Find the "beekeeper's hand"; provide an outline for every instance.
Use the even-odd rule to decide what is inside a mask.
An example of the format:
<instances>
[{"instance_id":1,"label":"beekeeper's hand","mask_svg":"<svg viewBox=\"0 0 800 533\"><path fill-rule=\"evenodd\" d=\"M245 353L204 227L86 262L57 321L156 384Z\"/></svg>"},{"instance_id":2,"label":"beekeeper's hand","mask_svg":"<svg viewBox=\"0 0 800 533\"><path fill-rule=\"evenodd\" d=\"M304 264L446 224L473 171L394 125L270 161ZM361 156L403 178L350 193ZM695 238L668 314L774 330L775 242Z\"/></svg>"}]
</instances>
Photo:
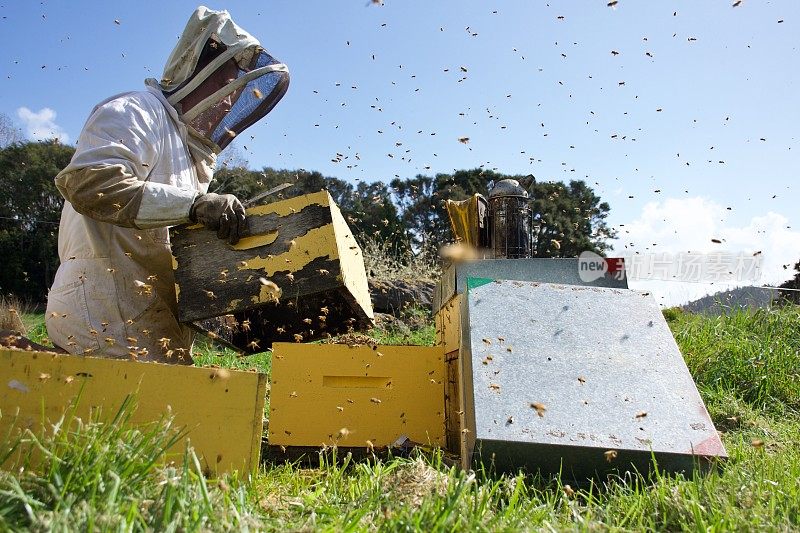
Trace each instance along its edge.
<instances>
[{"instance_id":1,"label":"beekeeper's hand","mask_svg":"<svg viewBox=\"0 0 800 533\"><path fill-rule=\"evenodd\" d=\"M238 242L241 233L245 226L245 208L235 195L227 194L208 193L197 196L190 210L190 221L202 223L206 228L217 231L218 238L227 239L230 244L234 244Z\"/></svg>"}]
</instances>

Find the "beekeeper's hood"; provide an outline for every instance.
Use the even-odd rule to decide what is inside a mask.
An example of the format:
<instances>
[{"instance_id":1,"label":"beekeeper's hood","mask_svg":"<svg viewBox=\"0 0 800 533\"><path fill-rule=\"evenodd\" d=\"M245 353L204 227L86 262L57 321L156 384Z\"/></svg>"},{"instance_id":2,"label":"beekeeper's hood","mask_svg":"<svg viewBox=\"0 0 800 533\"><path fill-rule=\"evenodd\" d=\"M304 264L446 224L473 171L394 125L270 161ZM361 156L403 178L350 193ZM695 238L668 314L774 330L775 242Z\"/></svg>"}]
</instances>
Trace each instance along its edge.
<instances>
[{"instance_id":1,"label":"beekeeper's hood","mask_svg":"<svg viewBox=\"0 0 800 533\"><path fill-rule=\"evenodd\" d=\"M209 141L214 152L219 153L237 135L271 111L285 93L289 82L288 68L269 54L260 44L257 39L235 24L227 11L214 11L202 6L196 9L168 60L161 81L147 80L148 85L157 85L167 97L170 104L177 109L183 121L194 135L199 133ZM186 109L186 97L196 100L199 93L202 99ZM193 94L208 78L214 78L213 83L205 84L201 90Z\"/></svg>"}]
</instances>

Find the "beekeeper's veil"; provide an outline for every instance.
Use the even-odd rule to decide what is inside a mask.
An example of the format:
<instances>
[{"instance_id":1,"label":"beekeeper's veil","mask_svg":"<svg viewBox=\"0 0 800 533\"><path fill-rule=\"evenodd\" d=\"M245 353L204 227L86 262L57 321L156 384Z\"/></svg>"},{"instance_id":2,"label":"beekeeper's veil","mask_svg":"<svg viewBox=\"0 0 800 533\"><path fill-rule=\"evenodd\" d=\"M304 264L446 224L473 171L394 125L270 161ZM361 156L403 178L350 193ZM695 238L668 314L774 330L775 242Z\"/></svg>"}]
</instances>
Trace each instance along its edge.
<instances>
[{"instance_id":1,"label":"beekeeper's veil","mask_svg":"<svg viewBox=\"0 0 800 533\"><path fill-rule=\"evenodd\" d=\"M199 131L192 124L206 117L217 115L209 132L202 132L208 147L218 154L237 135L271 111L285 93L289 82L288 68L269 54L255 38L234 23L227 11L214 11L202 6L196 9L166 64L162 79L157 85L181 114L181 118L195 137ZM181 101L221 68L233 73L216 90L184 112L181 106ZM153 80L148 80L148 85L155 85Z\"/></svg>"}]
</instances>

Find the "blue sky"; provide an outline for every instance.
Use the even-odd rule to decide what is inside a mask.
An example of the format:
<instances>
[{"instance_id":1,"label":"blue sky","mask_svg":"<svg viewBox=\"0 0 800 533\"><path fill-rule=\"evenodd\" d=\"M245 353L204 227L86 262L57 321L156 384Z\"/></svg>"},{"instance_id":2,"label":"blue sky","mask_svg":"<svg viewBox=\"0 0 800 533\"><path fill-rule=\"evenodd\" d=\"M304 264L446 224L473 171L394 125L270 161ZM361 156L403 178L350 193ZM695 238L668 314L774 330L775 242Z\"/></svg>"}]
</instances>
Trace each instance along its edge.
<instances>
[{"instance_id":1,"label":"blue sky","mask_svg":"<svg viewBox=\"0 0 800 533\"><path fill-rule=\"evenodd\" d=\"M614 249L620 254L689 250L763 252L765 283L777 283L790 276L782 265L800 260L800 222L796 205L800 159L800 72L800 3L795 1L745 2L734 8L731 1L620 2L612 9L603 1L568 2L510 1L505 2L386 0L382 6L363 0L208 3L212 9L223 9L291 68L290 92L267 119L244 133L236 143L252 167L306 168L348 180L387 180L481 166L507 173L533 174L540 180L586 179L612 207L610 222L622 231ZM73 143L93 105L114 93L142 88L144 77L160 77L162 67L196 2L18 2L1 4L0 112L13 118L30 137L56 135ZM676 302L716 288L672 282L653 288L665 302Z\"/></svg>"}]
</instances>

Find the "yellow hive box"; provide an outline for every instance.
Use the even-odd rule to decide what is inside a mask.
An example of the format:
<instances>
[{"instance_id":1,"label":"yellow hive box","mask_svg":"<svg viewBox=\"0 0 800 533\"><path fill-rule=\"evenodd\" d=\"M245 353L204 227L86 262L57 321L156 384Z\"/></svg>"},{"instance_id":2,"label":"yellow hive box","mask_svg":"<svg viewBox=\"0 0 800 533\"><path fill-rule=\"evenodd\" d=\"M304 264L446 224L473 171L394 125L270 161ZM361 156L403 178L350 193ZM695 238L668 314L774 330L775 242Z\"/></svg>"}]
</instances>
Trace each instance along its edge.
<instances>
[{"instance_id":1,"label":"yellow hive box","mask_svg":"<svg viewBox=\"0 0 800 533\"><path fill-rule=\"evenodd\" d=\"M0 350L0 435L8 435L10 430L30 429L38 434L42 427L49 428L63 416L68 406L80 395L75 415L84 420L99 410L99 416L109 420L116 414L128 395L134 395L137 406L131 420L134 425L155 422L171 412L176 427L185 429L205 471L215 473L236 470L252 473L258 465L263 427L263 415L267 380L266 375L252 372L160 364L16 350ZM185 448L185 439L168 451L165 460L180 460Z\"/></svg>"},{"instance_id":2,"label":"yellow hive box","mask_svg":"<svg viewBox=\"0 0 800 533\"><path fill-rule=\"evenodd\" d=\"M308 341L370 325L373 315L366 274L360 249L339 209L326 190L247 209L247 226L240 241L232 246L201 225L177 227L170 230L180 321L198 325L202 329L209 330L239 350L252 353L263 351L276 341Z\"/></svg>"},{"instance_id":3,"label":"yellow hive box","mask_svg":"<svg viewBox=\"0 0 800 533\"><path fill-rule=\"evenodd\" d=\"M270 401L269 444L283 446L303 446L379 447L391 445L402 435L417 443L444 446L444 377L443 350L439 347L397 346L350 346L342 344L306 345L277 342L273 347Z\"/></svg>"}]
</instances>

